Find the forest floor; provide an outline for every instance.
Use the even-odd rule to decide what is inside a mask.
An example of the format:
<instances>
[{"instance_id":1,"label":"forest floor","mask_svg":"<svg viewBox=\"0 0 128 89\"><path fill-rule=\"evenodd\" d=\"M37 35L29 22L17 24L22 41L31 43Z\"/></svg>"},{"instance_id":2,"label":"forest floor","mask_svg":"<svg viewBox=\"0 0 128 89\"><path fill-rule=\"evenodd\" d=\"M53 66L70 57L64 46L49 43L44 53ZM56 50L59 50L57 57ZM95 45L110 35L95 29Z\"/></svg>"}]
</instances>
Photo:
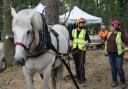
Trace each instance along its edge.
<instances>
[{"instance_id":1,"label":"forest floor","mask_svg":"<svg viewBox=\"0 0 128 89\"><path fill-rule=\"evenodd\" d=\"M80 89L121 89L120 86L120 85L115 88L112 88L111 86L112 82L111 77L111 72L109 62L107 57L105 57L102 50L95 50L91 51L87 51L86 62L85 68L86 74L86 78L87 80L85 84L79 85L80 87ZM26 89L26 85L24 76L22 70L22 68L19 68L16 66L12 67L11 67L5 70L4 72L0 73L0 89ZM68 79L66 76L70 75L69 74L67 70L65 69L64 73L63 84L64 89L76 89L71 79ZM41 76L40 78L39 74L35 74L34 79L34 84L36 88L36 89L40 89L41 81ZM124 63L124 67L126 78L127 83L128 81L128 63ZM71 69L74 75L75 75L75 71L74 64L73 60L70 60ZM51 83L48 84L51 85Z\"/></svg>"}]
</instances>

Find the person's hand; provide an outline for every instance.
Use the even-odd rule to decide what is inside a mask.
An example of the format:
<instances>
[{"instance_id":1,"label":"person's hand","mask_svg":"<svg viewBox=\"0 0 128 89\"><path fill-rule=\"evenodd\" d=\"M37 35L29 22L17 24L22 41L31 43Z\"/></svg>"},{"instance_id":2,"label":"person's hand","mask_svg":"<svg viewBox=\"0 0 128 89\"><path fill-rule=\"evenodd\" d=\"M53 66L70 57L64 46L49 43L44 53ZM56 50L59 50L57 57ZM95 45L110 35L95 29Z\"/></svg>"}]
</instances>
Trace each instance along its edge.
<instances>
[{"instance_id":1,"label":"person's hand","mask_svg":"<svg viewBox=\"0 0 128 89\"><path fill-rule=\"evenodd\" d=\"M73 43L70 39L69 45L70 47L74 44Z\"/></svg>"},{"instance_id":2,"label":"person's hand","mask_svg":"<svg viewBox=\"0 0 128 89\"><path fill-rule=\"evenodd\" d=\"M86 40L84 46L88 46L88 42Z\"/></svg>"},{"instance_id":3,"label":"person's hand","mask_svg":"<svg viewBox=\"0 0 128 89\"><path fill-rule=\"evenodd\" d=\"M109 54L105 54L106 58L108 55Z\"/></svg>"},{"instance_id":4,"label":"person's hand","mask_svg":"<svg viewBox=\"0 0 128 89\"><path fill-rule=\"evenodd\" d=\"M124 52L128 51L128 47L125 47L124 50Z\"/></svg>"},{"instance_id":5,"label":"person's hand","mask_svg":"<svg viewBox=\"0 0 128 89\"><path fill-rule=\"evenodd\" d=\"M102 39L101 42L102 44L105 43L104 39Z\"/></svg>"},{"instance_id":6,"label":"person's hand","mask_svg":"<svg viewBox=\"0 0 128 89\"><path fill-rule=\"evenodd\" d=\"M104 51L104 55L107 57L108 56L108 52Z\"/></svg>"}]
</instances>

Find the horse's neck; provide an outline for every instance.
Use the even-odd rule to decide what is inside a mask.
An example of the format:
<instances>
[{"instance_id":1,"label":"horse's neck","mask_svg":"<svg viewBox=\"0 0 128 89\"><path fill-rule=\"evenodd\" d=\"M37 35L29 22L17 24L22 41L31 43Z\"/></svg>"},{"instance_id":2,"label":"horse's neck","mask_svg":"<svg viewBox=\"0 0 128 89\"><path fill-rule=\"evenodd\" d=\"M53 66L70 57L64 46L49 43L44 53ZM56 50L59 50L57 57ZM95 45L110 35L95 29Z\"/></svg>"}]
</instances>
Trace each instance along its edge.
<instances>
[{"instance_id":1,"label":"horse's neck","mask_svg":"<svg viewBox=\"0 0 128 89\"><path fill-rule=\"evenodd\" d=\"M32 51L38 46L39 42L39 31L35 31L34 41L33 42L31 46L31 49L30 50Z\"/></svg>"}]
</instances>

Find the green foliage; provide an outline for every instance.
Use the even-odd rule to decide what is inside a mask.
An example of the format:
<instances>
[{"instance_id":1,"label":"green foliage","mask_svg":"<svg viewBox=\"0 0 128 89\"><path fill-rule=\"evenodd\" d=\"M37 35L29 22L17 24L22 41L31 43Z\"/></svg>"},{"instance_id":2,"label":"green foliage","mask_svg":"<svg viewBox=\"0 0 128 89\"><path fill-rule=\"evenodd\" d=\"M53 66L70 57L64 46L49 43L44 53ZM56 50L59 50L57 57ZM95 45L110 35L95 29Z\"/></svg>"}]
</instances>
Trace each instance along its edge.
<instances>
[{"instance_id":1,"label":"green foliage","mask_svg":"<svg viewBox=\"0 0 128 89\"><path fill-rule=\"evenodd\" d=\"M65 3L59 2L59 14L62 14L66 12L67 10L64 4Z\"/></svg>"},{"instance_id":2,"label":"green foliage","mask_svg":"<svg viewBox=\"0 0 128 89\"><path fill-rule=\"evenodd\" d=\"M88 13L102 18L104 23L107 24L113 19L118 19L122 21L123 27L124 29L128 29L128 14L127 16L128 10L128 0L63 0L63 2L59 2L59 11L60 13L58 14L62 14L69 10L71 10L75 5L79 7L83 10ZM14 2L14 6L16 9L18 11L22 9L28 8L29 6L34 7L40 2L45 0L13 0ZM2 27L1 23L2 19L2 12L3 6L2 1L4 0L0 0L0 27Z\"/></svg>"},{"instance_id":3,"label":"green foliage","mask_svg":"<svg viewBox=\"0 0 128 89\"><path fill-rule=\"evenodd\" d=\"M29 6L34 7L40 2L44 0L12 0L13 2L13 7L16 8L17 12L18 11L22 9L29 8ZM3 28L3 0L0 0L0 30L4 29Z\"/></svg>"},{"instance_id":4,"label":"green foliage","mask_svg":"<svg viewBox=\"0 0 128 89\"><path fill-rule=\"evenodd\" d=\"M2 15L3 11L3 1L1 0L0 3L0 30L4 29L3 28L3 13Z\"/></svg>"},{"instance_id":5,"label":"green foliage","mask_svg":"<svg viewBox=\"0 0 128 89\"><path fill-rule=\"evenodd\" d=\"M22 9L29 8L29 6L34 7L40 2L42 1L40 0L14 0L14 6L18 11Z\"/></svg>"}]
</instances>

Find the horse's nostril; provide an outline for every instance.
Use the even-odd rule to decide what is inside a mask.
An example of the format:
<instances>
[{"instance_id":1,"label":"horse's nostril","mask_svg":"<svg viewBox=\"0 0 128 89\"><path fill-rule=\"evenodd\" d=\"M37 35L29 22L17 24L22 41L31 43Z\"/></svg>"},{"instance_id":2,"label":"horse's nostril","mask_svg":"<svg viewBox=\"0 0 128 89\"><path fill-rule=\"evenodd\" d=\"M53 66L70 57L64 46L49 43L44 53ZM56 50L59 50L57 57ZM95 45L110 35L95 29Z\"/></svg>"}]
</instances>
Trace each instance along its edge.
<instances>
[{"instance_id":1,"label":"horse's nostril","mask_svg":"<svg viewBox=\"0 0 128 89\"><path fill-rule=\"evenodd\" d=\"M16 62L16 64L24 66L25 64L25 63L24 59L20 59L22 60L18 60L14 61Z\"/></svg>"}]
</instances>

